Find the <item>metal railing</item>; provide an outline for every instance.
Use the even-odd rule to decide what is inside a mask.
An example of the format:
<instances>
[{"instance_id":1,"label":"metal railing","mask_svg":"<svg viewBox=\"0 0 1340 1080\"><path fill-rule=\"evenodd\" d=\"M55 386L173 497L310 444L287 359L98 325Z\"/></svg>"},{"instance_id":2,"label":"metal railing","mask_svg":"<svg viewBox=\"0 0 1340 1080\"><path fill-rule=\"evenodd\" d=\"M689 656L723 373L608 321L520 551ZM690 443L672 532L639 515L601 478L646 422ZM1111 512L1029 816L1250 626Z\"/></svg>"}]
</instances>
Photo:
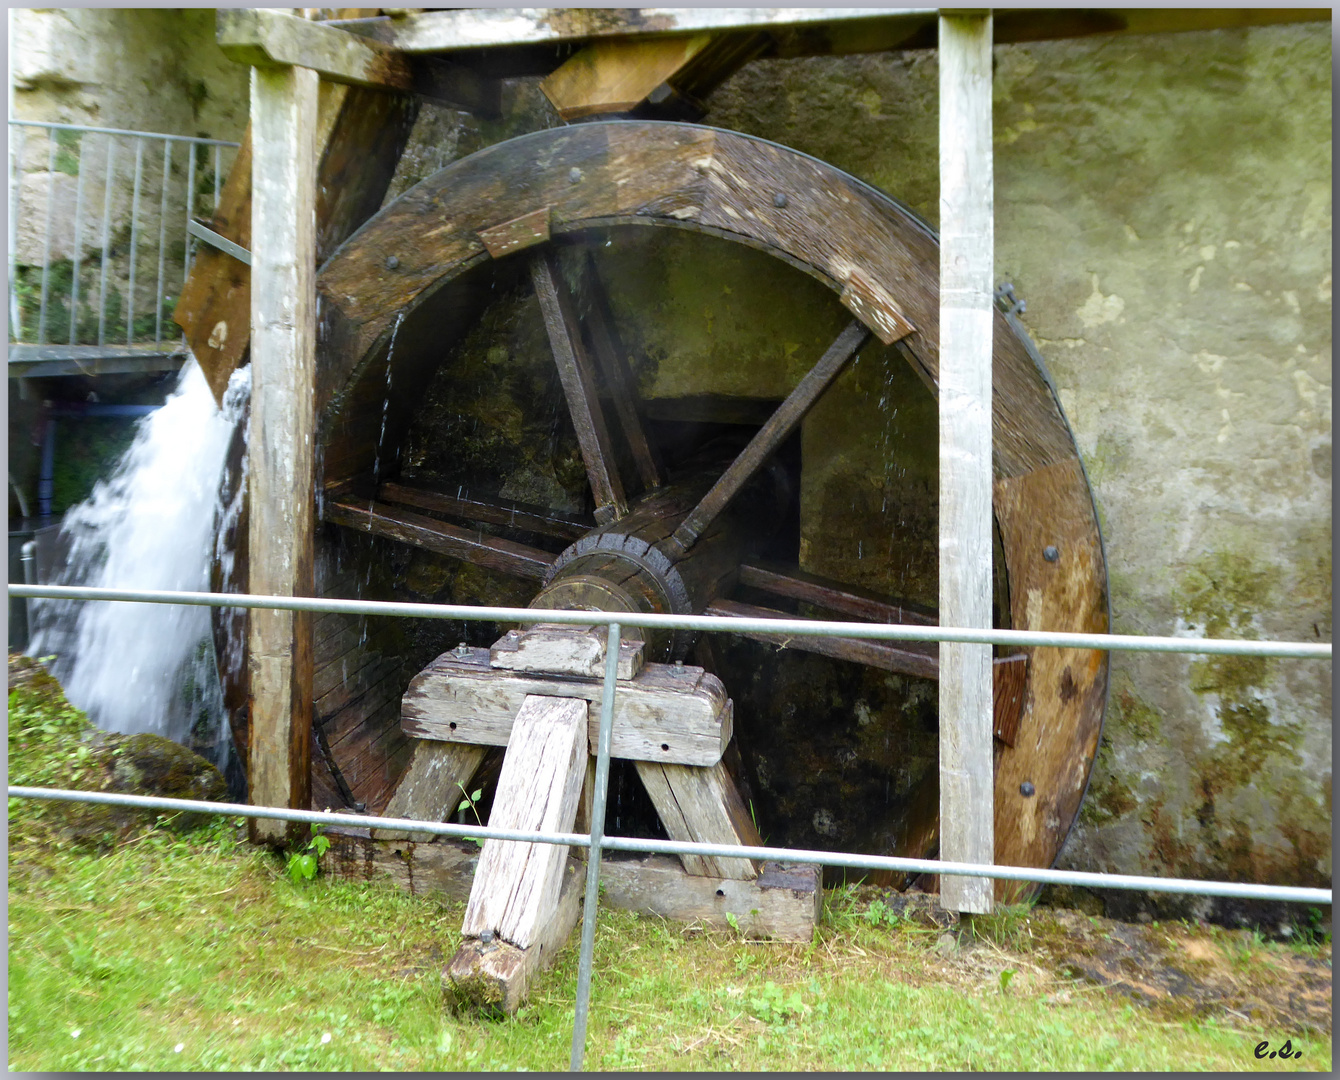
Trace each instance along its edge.
<instances>
[{"instance_id":1,"label":"metal railing","mask_svg":"<svg viewBox=\"0 0 1340 1080\"><path fill-rule=\"evenodd\" d=\"M9 123L10 210L8 239L10 340L15 343L54 346L143 346L181 338L171 323L172 308L191 265L190 222L195 215L212 213L239 144L222 140L10 118Z\"/></svg>"},{"instance_id":2,"label":"metal railing","mask_svg":"<svg viewBox=\"0 0 1340 1080\"><path fill-rule=\"evenodd\" d=\"M9 787L9 797L43 798L326 824L336 818L343 824L455 837L523 841L583 847L589 850L570 1069L582 1069L588 1016L601 857L603 850L785 860L790 862L973 877L1327 905L1332 904L1332 890L964 863L861 854L604 836L616 673L623 626L729 632L758 629L797 636L811 635L1065 647L1331 659L1331 644L992 630L801 620L619 613L603 618L596 612L203 593L10 584L12 597L162 603L461 620L608 626L607 649L601 700L593 809L590 834L499 829L403 819L53 789Z\"/></svg>"}]
</instances>

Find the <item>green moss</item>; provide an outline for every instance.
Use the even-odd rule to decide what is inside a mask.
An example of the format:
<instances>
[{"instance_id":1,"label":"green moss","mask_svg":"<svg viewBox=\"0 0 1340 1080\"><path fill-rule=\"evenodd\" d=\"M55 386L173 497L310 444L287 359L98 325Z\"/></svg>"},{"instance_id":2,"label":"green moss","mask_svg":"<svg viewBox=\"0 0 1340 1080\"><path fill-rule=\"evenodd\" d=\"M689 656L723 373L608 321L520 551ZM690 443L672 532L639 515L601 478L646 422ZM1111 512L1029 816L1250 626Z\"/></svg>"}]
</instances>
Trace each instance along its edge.
<instances>
[{"instance_id":1,"label":"green moss","mask_svg":"<svg viewBox=\"0 0 1340 1080\"><path fill-rule=\"evenodd\" d=\"M53 511L58 514L87 498L98 480L109 475L117 462L133 442L135 431L135 419L120 417L62 419L57 426L57 443L53 474Z\"/></svg>"},{"instance_id":2,"label":"green moss","mask_svg":"<svg viewBox=\"0 0 1340 1080\"><path fill-rule=\"evenodd\" d=\"M1257 636L1253 623L1258 614L1271 609L1275 602L1274 594L1279 581L1279 571L1276 567L1258 565L1245 555L1221 550L1208 554L1191 567L1174 589L1174 598L1178 613L1191 628L1203 630L1207 637L1230 637L1253 638Z\"/></svg>"},{"instance_id":3,"label":"green moss","mask_svg":"<svg viewBox=\"0 0 1340 1080\"><path fill-rule=\"evenodd\" d=\"M1081 820L1087 824L1098 826L1108 823L1127 814L1139 805L1134 790L1118 776L1110 764L1101 763L1095 766L1081 812Z\"/></svg>"}]
</instances>

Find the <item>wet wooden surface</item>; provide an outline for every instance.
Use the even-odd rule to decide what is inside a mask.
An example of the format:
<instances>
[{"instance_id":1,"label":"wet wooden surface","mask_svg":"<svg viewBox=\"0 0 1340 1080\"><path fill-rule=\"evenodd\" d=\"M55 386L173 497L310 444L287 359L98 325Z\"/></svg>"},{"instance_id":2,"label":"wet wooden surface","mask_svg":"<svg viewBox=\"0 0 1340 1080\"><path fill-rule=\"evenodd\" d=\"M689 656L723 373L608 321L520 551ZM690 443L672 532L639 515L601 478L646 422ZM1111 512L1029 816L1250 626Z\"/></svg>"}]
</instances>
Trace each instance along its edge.
<instances>
[{"instance_id":1,"label":"wet wooden surface","mask_svg":"<svg viewBox=\"0 0 1340 1080\"><path fill-rule=\"evenodd\" d=\"M564 514L541 507L509 502L492 502L473 497L459 497L411 483L386 481L378 487L378 499L383 502L420 508L471 521L491 523L522 531L538 533L567 541L577 540L595 527L594 521Z\"/></svg>"},{"instance_id":2,"label":"wet wooden surface","mask_svg":"<svg viewBox=\"0 0 1340 1080\"><path fill-rule=\"evenodd\" d=\"M612 224L656 224L696 230L765 250L829 285L837 293L860 291L870 327L897 314L916 329L897 343L899 351L934 390L939 368L938 250L933 232L895 203L828 165L735 133L663 123L589 123L532 134L461 160L408 192L342 248L318 276L324 315L317 393L328 480L345 479L371 470L386 419L386 445L394 446L442 352L425 331L416 349L402 336L395 350L393 389L387 396L387 350L404 312L445 287L451 325L464 322L488 291L469 288L467 271L490 259L477 230L548 207L554 238ZM1045 377L1004 314L993 313L993 459L997 515L1005 545L1014 625L1024 626L1030 589L1049 597L1048 583L1022 562L1021 519L1032 513L1059 533L1090 537L1091 556L1072 588L1075 596L1106 596L1106 575L1097 542L1097 524L1067 427ZM1103 706L1107 662L1103 655L1087 684L1072 670L1077 697L1034 665L1047 650L1034 650L1016 746L1000 748L996 802L997 860L1008 861L1026 849L1033 864L1049 864L1074 818L1083 784L1036 818L1031 833L1023 823L1017 790L1037 745L1029 727L1045 716L1056 759L1069 761L1086 778ZM1049 630L1089 629L1094 603L1057 596L1046 604ZM1054 476L1058 491L1037 478Z\"/></svg>"}]
</instances>

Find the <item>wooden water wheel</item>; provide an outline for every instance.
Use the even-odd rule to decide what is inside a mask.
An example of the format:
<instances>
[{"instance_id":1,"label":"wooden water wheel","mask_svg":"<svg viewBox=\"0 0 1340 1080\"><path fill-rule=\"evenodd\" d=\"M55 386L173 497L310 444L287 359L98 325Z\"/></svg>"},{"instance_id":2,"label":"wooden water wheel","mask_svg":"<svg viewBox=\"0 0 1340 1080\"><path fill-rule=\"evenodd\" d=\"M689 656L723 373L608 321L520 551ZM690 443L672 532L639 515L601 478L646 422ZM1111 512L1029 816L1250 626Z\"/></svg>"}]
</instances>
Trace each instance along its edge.
<instances>
[{"instance_id":1,"label":"wooden water wheel","mask_svg":"<svg viewBox=\"0 0 1340 1080\"><path fill-rule=\"evenodd\" d=\"M620 121L583 124L526 135L456 162L393 201L339 248L319 273L318 384L321 514L329 524L318 540L318 592L354 596L367 574L338 553L352 536L372 534L401 551L424 550L514 583L501 602L623 610L753 614L793 610L841 618L933 623L934 611L806 572L796 563L789 484L805 466L786 442L808 409L862 349L892 349L934 394L938 364L938 250L934 232L893 199L824 163L778 145L726 131L683 124ZM770 414L709 429L720 438L674 443L640 403L592 252L647 224L753 248L830 289L844 329L812 359L815 366ZM1106 567L1095 509L1074 442L1040 360L1017 321L1001 310L994 321L994 458L999 626L1103 633L1108 627ZM534 289L552 357L558 427L579 449L589 501L578 508L520 504L491 492L417 482L403 452L430 391L488 305L508 288ZM1099 739L1108 683L1106 652L1037 648L997 659L995 856L1000 863L1046 866L1054 861L1080 807ZM392 798L414 747L401 725L400 702L411 676L396 645L377 641L357 619L329 616L316 621L314 805L343 801L381 811ZM819 637L771 655L785 665L819 653L844 671L874 670L924 680L936 677L935 648ZM930 767L860 843L888 854L923 855L935 852L938 807L936 770ZM734 746L725 758L739 784L759 788L758 753L786 754L788 729L737 711ZM648 662L696 660L703 666L736 646L708 647L682 635L648 635L643 645ZM773 810L772 844L794 837ZM999 881L997 897L1014 899L1028 890ZM720 672L727 694L739 696L727 662Z\"/></svg>"}]
</instances>

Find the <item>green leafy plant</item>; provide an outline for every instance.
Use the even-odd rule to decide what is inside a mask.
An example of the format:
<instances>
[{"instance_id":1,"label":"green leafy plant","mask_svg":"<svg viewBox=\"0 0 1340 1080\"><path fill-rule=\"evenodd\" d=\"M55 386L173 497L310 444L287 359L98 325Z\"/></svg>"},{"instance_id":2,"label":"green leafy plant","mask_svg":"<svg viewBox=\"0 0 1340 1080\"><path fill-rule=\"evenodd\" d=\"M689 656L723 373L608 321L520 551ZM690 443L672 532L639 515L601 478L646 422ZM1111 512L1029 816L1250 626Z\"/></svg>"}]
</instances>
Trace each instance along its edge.
<instances>
[{"instance_id":1,"label":"green leafy plant","mask_svg":"<svg viewBox=\"0 0 1340 1080\"><path fill-rule=\"evenodd\" d=\"M751 1015L768 1025L779 1025L801 1018L811 1010L805 1005L799 990L794 990L788 993L771 980L767 980L761 990L747 998L746 1003Z\"/></svg>"},{"instance_id":2,"label":"green leafy plant","mask_svg":"<svg viewBox=\"0 0 1340 1080\"><path fill-rule=\"evenodd\" d=\"M1011 981L1016 973L1015 969L1004 969L999 973L1000 991L1002 994L1006 992L1009 986Z\"/></svg>"},{"instance_id":3,"label":"green leafy plant","mask_svg":"<svg viewBox=\"0 0 1340 1080\"><path fill-rule=\"evenodd\" d=\"M319 858L330 848L330 840L321 833L322 825L313 825L312 830L312 837L300 852L289 852L287 856L287 871L294 885L313 880L318 872Z\"/></svg>"},{"instance_id":4,"label":"green leafy plant","mask_svg":"<svg viewBox=\"0 0 1340 1080\"><path fill-rule=\"evenodd\" d=\"M477 824L484 825L478 811L478 803L482 795L482 788L477 789L473 792L467 792L463 784L458 781L458 787L465 797L457 806L457 815L463 815L467 807L472 812ZM482 848L483 840L479 838L468 838L478 846Z\"/></svg>"},{"instance_id":5,"label":"green leafy plant","mask_svg":"<svg viewBox=\"0 0 1340 1080\"><path fill-rule=\"evenodd\" d=\"M726 920L731 929L737 933L741 932L738 919L734 913L728 911L725 915Z\"/></svg>"}]
</instances>

